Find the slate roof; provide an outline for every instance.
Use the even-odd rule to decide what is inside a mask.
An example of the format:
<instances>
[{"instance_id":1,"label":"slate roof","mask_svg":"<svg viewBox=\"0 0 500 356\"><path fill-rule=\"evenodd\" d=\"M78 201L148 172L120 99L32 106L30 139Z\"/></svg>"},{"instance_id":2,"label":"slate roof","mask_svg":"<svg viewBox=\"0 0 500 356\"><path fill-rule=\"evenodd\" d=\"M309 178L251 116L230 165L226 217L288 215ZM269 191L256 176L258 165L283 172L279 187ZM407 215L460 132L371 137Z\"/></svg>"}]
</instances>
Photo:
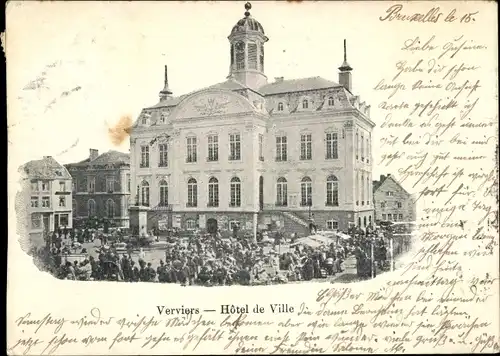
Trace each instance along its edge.
<instances>
[{"instance_id":1,"label":"slate roof","mask_svg":"<svg viewBox=\"0 0 500 356\"><path fill-rule=\"evenodd\" d=\"M75 163L66 165L69 166L83 166L91 164L94 165L103 166L109 164L121 164L130 165L130 154L117 151L111 150L100 155L92 161L88 158L82 161Z\"/></svg>"},{"instance_id":2,"label":"slate roof","mask_svg":"<svg viewBox=\"0 0 500 356\"><path fill-rule=\"evenodd\" d=\"M40 160L35 160L27 162L23 167L24 170L30 179L43 179L47 180L62 179L71 179L71 176L65 167L57 162L53 157L47 156Z\"/></svg>"},{"instance_id":3,"label":"slate roof","mask_svg":"<svg viewBox=\"0 0 500 356\"><path fill-rule=\"evenodd\" d=\"M298 79L284 80L267 84L261 87L257 90L264 95L270 95L284 93L313 90L316 90L339 87L340 84L318 76L316 77L302 78Z\"/></svg>"}]
</instances>

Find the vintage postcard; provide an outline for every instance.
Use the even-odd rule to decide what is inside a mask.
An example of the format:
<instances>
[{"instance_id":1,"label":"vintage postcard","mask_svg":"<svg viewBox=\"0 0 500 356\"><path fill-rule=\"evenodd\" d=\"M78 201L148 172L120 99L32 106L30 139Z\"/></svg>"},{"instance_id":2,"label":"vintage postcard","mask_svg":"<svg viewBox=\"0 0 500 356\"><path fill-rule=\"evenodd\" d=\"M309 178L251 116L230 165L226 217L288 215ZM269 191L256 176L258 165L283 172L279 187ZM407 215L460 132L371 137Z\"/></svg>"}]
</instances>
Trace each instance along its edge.
<instances>
[{"instance_id":1,"label":"vintage postcard","mask_svg":"<svg viewBox=\"0 0 500 356\"><path fill-rule=\"evenodd\" d=\"M199 2L10 2L6 6L7 27L2 40L7 59L8 113L8 234L7 353L11 355L323 354L488 353L500 351L498 187L498 84L497 3L484 1L402 2L269 1Z\"/></svg>"}]
</instances>

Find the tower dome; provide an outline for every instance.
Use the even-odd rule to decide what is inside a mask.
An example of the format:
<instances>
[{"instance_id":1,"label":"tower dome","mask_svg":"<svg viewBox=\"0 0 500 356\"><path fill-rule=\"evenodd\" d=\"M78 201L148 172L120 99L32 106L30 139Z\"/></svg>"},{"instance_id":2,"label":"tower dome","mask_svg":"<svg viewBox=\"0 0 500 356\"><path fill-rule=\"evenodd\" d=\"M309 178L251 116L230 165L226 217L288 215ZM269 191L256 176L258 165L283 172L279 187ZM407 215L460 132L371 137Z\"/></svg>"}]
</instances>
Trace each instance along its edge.
<instances>
[{"instance_id":1,"label":"tower dome","mask_svg":"<svg viewBox=\"0 0 500 356\"><path fill-rule=\"evenodd\" d=\"M254 31L258 32L263 35L265 34L264 30L261 24L255 19L251 15L249 11L252 7L248 1L245 5L246 12L244 13L245 17L239 20L233 28L232 27L231 36L239 32L243 32Z\"/></svg>"},{"instance_id":2,"label":"tower dome","mask_svg":"<svg viewBox=\"0 0 500 356\"><path fill-rule=\"evenodd\" d=\"M245 8L244 18L240 19L233 28L228 38L230 42L230 72L228 76L253 89L257 89L261 86L267 83L267 78L264 73L264 45L268 40L264 32L262 25L250 15L251 4L247 1Z\"/></svg>"}]
</instances>

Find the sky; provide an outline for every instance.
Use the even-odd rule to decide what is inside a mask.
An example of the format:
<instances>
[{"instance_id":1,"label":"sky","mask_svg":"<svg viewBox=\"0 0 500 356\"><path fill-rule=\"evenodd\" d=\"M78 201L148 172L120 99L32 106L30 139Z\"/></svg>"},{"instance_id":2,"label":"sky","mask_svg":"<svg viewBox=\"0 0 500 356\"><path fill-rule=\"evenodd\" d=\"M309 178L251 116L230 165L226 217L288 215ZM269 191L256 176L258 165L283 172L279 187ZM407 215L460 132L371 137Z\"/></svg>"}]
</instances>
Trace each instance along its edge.
<instances>
[{"instance_id":1,"label":"sky","mask_svg":"<svg viewBox=\"0 0 500 356\"><path fill-rule=\"evenodd\" d=\"M244 2L168 2L91 3L87 2L12 3L7 9L7 47L9 143L17 163L51 155L62 164L86 159L91 147L102 152L112 149L128 153L128 140L117 146L109 139L108 128L116 124L121 117L128 116L135 120L143 107L154 105L163 86L164 65L168 65L170 89L178 96L225 80L229 70L229 42L227 38L232 28L244 15ZM287 79L316 76L338 81L338 68L343 60L343 39L347 40L347 60L353 68L353 92L372 106L371 119L378 125L383 118L376 105L383 99L372 89L381 78L381 74L394 68L394 57L399 47L384 44L402 42L404 36L409 37L412 31L405 23L382 26L375 14L386 8L363 1L357 15L354 7L340 2L254 2L250 12L263 26L269 41L265 46L265 69L270 82L277 76ZM375 127L373 152L376 162L378 134ZM374 178L383 172L374 166Z\"/></svg>"}]
</instances>

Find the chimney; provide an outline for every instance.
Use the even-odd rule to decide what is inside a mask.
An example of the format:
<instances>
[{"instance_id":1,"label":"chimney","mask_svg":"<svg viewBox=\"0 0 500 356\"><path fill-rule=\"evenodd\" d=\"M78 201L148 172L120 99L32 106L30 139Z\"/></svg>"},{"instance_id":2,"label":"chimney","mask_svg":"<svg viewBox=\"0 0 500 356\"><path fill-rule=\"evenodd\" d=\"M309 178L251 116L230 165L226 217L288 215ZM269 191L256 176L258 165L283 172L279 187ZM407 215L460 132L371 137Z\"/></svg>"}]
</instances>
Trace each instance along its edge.
<instances>
[{"instance_id":1,"label":"chimney","mask_svg":"<svg viewBox=\"0 0 500 356\"><path fill-rule=\"evenodd\" d=\"M350 92L352 92L352 73L351 75L352 67L351 68L347 61L346 42L346 41L344 38L344 60L342 64L338 69L340 70L339 77L339 84L341 85Z\"/></svg>"},{"instance_id":2,"label":"chimney","mask_svg":"<svg viewBox=\"0 0 500 356\"><path fill-rule=\"evenodd\" d=\"M284 81L284 77L275 77L274 80L275 78L275 83L280 83Z\"/></svg>"},{"instance_id":3,"label":"chimney","mask_svg":"<svg viewBox=\"0 0 500 356\"><path fill-rule=\"evenodd\" d=\"M381 183L386 179L385 175L380 175L380 183Z\"/></svg>"},{"instance_id":4,"label":"chimney","mask_svg":"<svg viewBox=\"0 0 500 356\"><path fill-rule=\"evenodd\" d=\"M53 157L51 156L43 156L44 159L50 159Z\"/></svg>"},{"instance_id":5,"label":"chimney","mask_svg":"<svg viewBox=\"0 0 500 356\"><path fill-rule=\"evenodd\" d=\"M91 161L95 160L98 156L99 154L97 149L90 149L89 152L90 150L89 157L90 161Z\"/></svg>"}]
</instances>

